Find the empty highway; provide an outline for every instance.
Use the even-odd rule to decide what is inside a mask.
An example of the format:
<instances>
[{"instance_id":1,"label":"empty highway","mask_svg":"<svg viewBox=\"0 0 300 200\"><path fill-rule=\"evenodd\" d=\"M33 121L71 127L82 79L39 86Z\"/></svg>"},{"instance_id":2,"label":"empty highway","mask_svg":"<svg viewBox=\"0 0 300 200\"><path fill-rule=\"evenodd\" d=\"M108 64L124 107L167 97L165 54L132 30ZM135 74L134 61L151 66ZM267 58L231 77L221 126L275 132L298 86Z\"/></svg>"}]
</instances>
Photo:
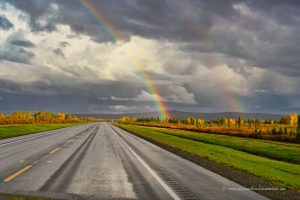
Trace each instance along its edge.
<instances>
[{"instance_id":1,"label":"empty highway","mask_svg":"<svg viewBox=\"0 0 300 200\"><path fill-rule=\"evenodd\" d=\"M230 188L242 188L241 186L233 182L184 159L108 123L93 123L30 135L0 140L0 192L9 193L33 194L70 199L200 199L204 200L217 199L268 199L256 193L246 190L230 190Z\"/></svg>"}]
</instances>

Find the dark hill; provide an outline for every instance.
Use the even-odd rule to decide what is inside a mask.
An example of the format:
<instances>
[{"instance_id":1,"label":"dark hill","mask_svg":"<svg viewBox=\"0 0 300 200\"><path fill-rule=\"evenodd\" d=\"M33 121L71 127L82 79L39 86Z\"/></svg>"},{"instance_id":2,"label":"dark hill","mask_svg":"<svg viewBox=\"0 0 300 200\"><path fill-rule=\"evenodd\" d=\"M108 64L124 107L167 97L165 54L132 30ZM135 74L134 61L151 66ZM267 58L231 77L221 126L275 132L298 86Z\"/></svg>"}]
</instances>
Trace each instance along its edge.
<instances>
[{"instance_id":1,"label":"dark hill","mask_svg":"<svg viewBox=\"0 0 300 200\"><path fill-rule=\"evenodd\" d=\"M186 119L184 118L191 117L200 118L208 120L212 120L219 119L224 117L231 118L235 118L237 119L240 115L243 119L247 119L255 117L260 120L265 119L269 119L278 120L281 118L282 114L278 114L258 113L252 113L230 112L223 112L209 113L193 112L173 111L169 111L170 117L173 118ZM126 116L140 118L151 117L155 117L159 116L159 112L146 112L144 113L136 113L114 114L77 114L77 116L84 117L93 117L107 119L118 119L122 117L122 116Z\"/></svg>"}]
</instances>

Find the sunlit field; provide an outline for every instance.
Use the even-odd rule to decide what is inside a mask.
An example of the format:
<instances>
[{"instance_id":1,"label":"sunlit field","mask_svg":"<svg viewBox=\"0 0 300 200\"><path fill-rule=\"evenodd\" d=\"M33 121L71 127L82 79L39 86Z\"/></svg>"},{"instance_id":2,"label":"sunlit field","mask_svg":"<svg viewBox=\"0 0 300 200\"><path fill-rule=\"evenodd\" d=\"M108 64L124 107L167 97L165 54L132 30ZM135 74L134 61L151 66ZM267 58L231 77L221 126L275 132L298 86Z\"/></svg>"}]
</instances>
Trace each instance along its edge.
<instances>
[{"instance_id":1,"label":"sunlit field","mask_svg":"<svg viewBox=\"0 0 300 200\"><path fill-rule=\"evenodd\" d=\"M3 139L13 137L30 134L57 129L77 125L77 123L62 123L60 124L26 124L6 125L0 125L0 139Z\"/></svg>"}]
</instances>

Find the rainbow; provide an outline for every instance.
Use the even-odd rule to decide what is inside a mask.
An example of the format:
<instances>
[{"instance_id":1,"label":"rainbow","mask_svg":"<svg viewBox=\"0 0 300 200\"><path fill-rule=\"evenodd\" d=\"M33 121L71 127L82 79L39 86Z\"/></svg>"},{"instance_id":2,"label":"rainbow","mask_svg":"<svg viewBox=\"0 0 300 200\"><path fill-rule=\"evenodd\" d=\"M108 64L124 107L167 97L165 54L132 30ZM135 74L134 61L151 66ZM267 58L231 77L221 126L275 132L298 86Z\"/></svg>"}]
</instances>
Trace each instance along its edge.
<instances>
[{"instance_id":1,"label":"rainbow","mask_svg":"<svg viewBox=\"0 0 300 200\"><path fill-rule=\"evenodd\" d=\"M202 45L198 43L200 49L203 49L207 52L212 52L209 61L212 65L217 66L223 63L221 58L215 51L216 47L212 39L209 38L209 35L205 29L199 24L199 20L194 16L189 13L193 13L193 7L189 3L189 1L181 0L180 2L179 0L181 11L185 16L186 19L188 19L188 26L193 30L195 35L200 39L198 40L203 42ZM244 106L238 96L233 92L229 92L236 84L231 77L228 78L216 83L211 87L206 89L210 90L215 88L214 87L222 89L221 99L219 100L224 102L226 107L224 111L240 112L244 112L245 110ZM220 74L220 78L226 76L226 74Z\"/></svg>"},{"instance_id":2,"label":"rainbow","mask_svg":"<svg viewBox=\"0 0 300 200\"><path fill-rule=\"evenodd\" d=\"M160 118L162 119L169 118L168 108L167 107L164 100L161 98L157 89L150 78L147 75L144 71L141 64L139 62L134 56L129 54L130 53L124 50L126 49L123 49L124 54L126 55L131 65L135 70L135 71L146 87L148 92L151 94L152 99L155 104L156 107L160 114ZM80 3L85 7L87 11L92 14L92 15L102 26L111 37L111 38L114 42L123 41L123 39L119 31L118 30L106 15L98 9L96 5L90 0L79 0Z\"/></svg>"}]
</instances>

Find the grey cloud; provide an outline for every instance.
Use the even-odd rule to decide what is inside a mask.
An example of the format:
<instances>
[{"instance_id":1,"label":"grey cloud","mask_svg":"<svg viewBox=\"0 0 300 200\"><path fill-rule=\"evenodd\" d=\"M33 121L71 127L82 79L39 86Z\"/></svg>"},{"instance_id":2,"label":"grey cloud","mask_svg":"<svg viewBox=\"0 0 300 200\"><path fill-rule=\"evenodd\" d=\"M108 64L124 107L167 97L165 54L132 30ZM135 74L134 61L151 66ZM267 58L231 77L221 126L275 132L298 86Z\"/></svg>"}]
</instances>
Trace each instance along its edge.
<instances>
[{"instance_id":1,"label":"grey cloud","mask_svg":"<svg viewBox=\"0 0 300 200\"><path fill-rule=\"evenodd\" d=\"M63 50L61 48L57 48L53 50L53 53L59 56L64 57L65 57Z\"/></svg>"},{"instance_id":2,"label":"grey cloud","mask_svg":"<svg viewBox=\"0 0 300 200\"><path fill-rule=\"evenodd\" d=\"M35 54L32 52L28 51L23 48L10 48L9 50L7 49L3 51L0 51L0 60L5 60L13 62L21 63L26 64L30 64L31 60L35 57Z\"/></svg>"},{"instance_id":3,"label":"grey cloud","mask_svg":"<svg viewBox=\"0 0 300 200\"><path fill-rule=\"evenodd\" d=\"M143 37L180 42L185 42L185 52L198 51L202 53L221 53L229 57L244 59L250 65L266 69L276 70L281 73L297 76L300 74L298 65L299 61L300 47L300 38L299 34L300 20L300 9L299 2L290 0L286 1L255 1L232 0L224 2L220 0L210 1L206 0L200 1L183 1L161 0L146 1L133 0L129 1L93 1L93 3L109 20L116 28L118 33L126 39L133 35L139 35ZM56 24L68 24L76 33L89 35L94 40L98 42L108 41L115 39L105 29L103 25L88 12L85 7L78 2L68 1L45 1L29 0L19 1L7 1L30 15L30 23L33 30L44 29L38 26L38 19L51 15L45 26L48 31L55 30ZM239 4L243 4L251 10L249 15L242 15L234 6ZM58 4L59 15L54 15L49 8L52 3ZM251 15L259 15L257 17Z\"/></svg>"},{"instance_id":4,"label":"grey cloud","mask_svg":"<svg viewBox=\"0 0 300 200\"><path fill-rule=\"evenodd\" d=\"M11 44L16 46L20 46L24 47L31 48L35 47L35 44L28 40L22 40L16 39L9 42L11 43Z\"/></svg>"},{"instance_id":5,"label":"grey cloud","mask_svg":"<svg viewBox=\"0 0 300 200\"><path fill-rule=\"evenodd\" d=\"M98 111L108 111L108 107L116 104L112 100L106 101L100 101L96 98L100 97L109 97L118 94L119 98L124 98L127 96L137 96L140 92L142 88L131 83L114 81L108 81L96 83L86 83L78 82L77 78L68 78L58 75L56 76L52 75L44 76L43 80L25 84L21 84L6 80L0 79L0 95L3 99L0 105L0 112L10 112L16 110L23 110L25 109L34 111L37 110L65 111L66 112L80 113L93 112L97 107ZM149 105L149 102L143 103L135 102L136 105ZM130 102L123 104L126 106L130 106Z\"/></svg>"},{"instance_id":6,"label":"grey cloud","mask_svg":"<svg viewBox=\"0 0 300 200\"><path fill-rule=\"evenodd\" d=\"M300 5L299 1L284 1L276 0L262 1L232 0L228 1L218 0L187 1L159 0L138 0L112 1L92 1L97 7L114 25L121 36L128 40L132 34L157 40L175 42L179 47L176 51L185 52L187 62L181 65L177 59L163 63L163 67L166 73L148 72L149 78L156 81L158 90L170 101L166 104L172 108L180 108L188 110L203 109L210 111L216 111L226 108L234 108L231 97L235 97L237 102L244 102L245 109L259 111L263 108L267 111L279 111L298 110L299 94L293 90L289 93L282 93L281 83L290 82L290 77L294 77L291 85L300 85L296 79L300 74L299 66L300 60ZM55 74L43 77L46 81L37 82L26 86L7 84L3 84L0 96L4 99L15 99L19 96L23 98L43 100L46 104L36 103L41 107L48 105L54 105L61 98L71 102L63 105L72 105L80 110L102 109L107 111L107 106L121 105L128 107L136 105L136 109L146 106L147 102L120 101L123 99L134 99L145 89L143 85L136 85L127 81L99 82L93 70L87 66L65 66L60 69L70 76L62 76ZM11 0L7 2L28 13L32 31L55 31L60 24L69 25L74 33L67 36L71 39L79 38L83 35L87 35L97 42L104 42L113 40L112 36L105 29L78 1L69 1ZM207 81L197 79L198 68L201 64L209 69L225 64L249 81L249 90L254 91L252 95L240 95L231 91L222 90L223 82L211 84ZM11 47L6 47L0 54L0 59L16 62L29 63L35 55L23 48ZM175 102L180 97L171 89L174 85L182 89L194 104L180 104ZM68 48L69 43L65 41L58 41L58 46L54 46L53 53L64 57L64 48ZM251 80L256 68L261 68L271 75ZM245 6L251 12L244 14L235 7L240 4ZM52 3L59 5L57 14L49 9ZM79 80L82 75L98 83L92 83ZM14 97L6 98L7 90L16 92ZM19 102L11 105L30 105L29 101L23 104L19 100L14 100ZM46 91L52 95L47 102L45 95ZM110 100L112 96L119 98L119 102ZM44 25L39 24L40 19L47 20ZM280 75L282 79L274 78L273 73ZM76 102L83 107L76 107Z\"/></svg>"},{"instance_id":7,"label":"grey cloud","mask_svg":"<svg viewBox=\"0 0 300 200\"><path fill-rule=\"evenodd\" d=\"M290 76L299 76L300 72L298 63L300 62L299 57L300 49L299 47L300 43L299 30L300 20L298 20L298 24L280 21L278 17L274 12L289 15L284 11L288 8L294 8L299 9L299 4L292 1L286 1L284 7L280 2L275 1L269 4L273 9L272 11L268 12L270 8L249 3L249 2L241 4L241 8L236 10L236 16L234 17L234 21L224 18L215 20L214 26L210 30L210 34L215 42L216 49L228 56L244 59L248 65L257 67L286 74ZM291 14L296 18L300 17L300 12Z\"/></svg>"},{"instance_id":8,"label":"grey cloud","mask_svg":"<svg viewBox=\"0 0 300 200\"><path fill-rule=\"evenodd\" d=\"M49 11L50 5L53 1L47 1L41 0L43 1L37 0L21 0L23 1L15 0L5 0L3 1L11 4L17 8L29 14L29 20L32 31L47 31L49 32L57 30L53 22L47 21L47 23L45 24L40 24L38 21L43 17L49 15Z\"/></svg>"},{"instance_id":9,"label":"grey cloud","mask_svg":"<svg viewBox=\"0 0 300 200\"><path fill-rule=\"evenodd\" d=\"M232 10L230 2L219 6L215 6L223 2L219 1L212 2L208 1L199 2L197 1L184 2L180 1L162 0L144 1L132 0L134 1L93 1L93 3L111 22L118 29L117 31L124 37L134 34L153 38L186 40L193 41L205 38L197 27L197 24L201 24L206 31L211 24L211 15L207 15L211 12L216 12L220 15L230 15ZM30 23L33 30L38 30L38 20L50 13L49 8L52 2L58 4L61 12L59 16L54 16L47 21L47 25L68 24L76 32L90 35L95 41L112 40L111 36L107 33L102 24L98 21L87 11L85 7L78 2L70 1L46 1L28 0L20 1L15 0L7 2L26 12L30 15ZM70 10L70 12L65 12L65 10Z\"/></svg>"},{"instance_id":10,"label":"grey cloud","mask_svg":"<svg viewBox=\"0 0 300 200\"><path fill-rule=\"evenodd\" d=\"M68 42L64 41L63 41L59 43L60 47L64 48L72 45Z\"/></svg>"},{"instance_id":11,"label":"grey cloud","mask_svg":"<svg viewBox=\"0 0 300 200\"><path fill-rule=\"evenodd\" d=\"M23 34L20 32L16 32L9 35L9 36L0 49L0 60L5 60L18 63L30 64L31 60L35 57L34 53L24 48L31 48L35 47L35 44L30 41L23 38Z\"/></svg>"},{"instance_id":12,"label":"grey cloud","mask_svg":"<svg viewBox=\"0 0 300 200\"><path fill-rule=\"evenodd\" d=\"M15 26L4 16L0 16L0 28L2 28L4 30L9 30L13 28Z\"/></svg>"}]
</instances>

